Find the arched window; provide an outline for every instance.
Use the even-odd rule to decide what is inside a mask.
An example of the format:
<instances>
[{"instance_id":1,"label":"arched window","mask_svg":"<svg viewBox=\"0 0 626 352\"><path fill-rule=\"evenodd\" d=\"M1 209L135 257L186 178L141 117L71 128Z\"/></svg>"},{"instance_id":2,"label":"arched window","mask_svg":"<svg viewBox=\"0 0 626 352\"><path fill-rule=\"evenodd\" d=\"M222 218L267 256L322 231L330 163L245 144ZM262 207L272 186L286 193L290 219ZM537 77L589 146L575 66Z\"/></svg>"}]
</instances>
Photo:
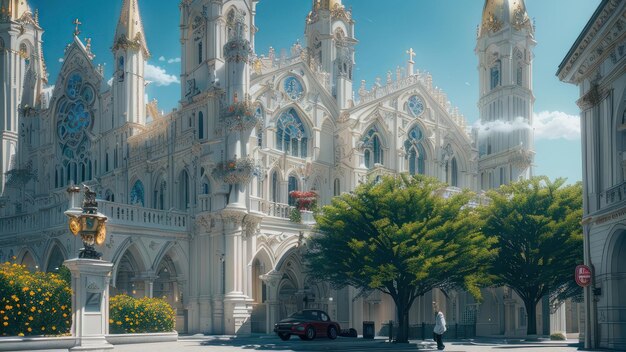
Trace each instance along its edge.
<instances>
[{"instance_id":1,"label":"arched window","mask_svg":"<svg viewBox=\"0 0 626 352\"><path fill-rule=\"evenodd\" d=\"M306 131L301 120L296 111L292 108L282 113L277 122L277 130L276 145L277 149L285 152L289 155L304 158L307 156L307 148L308 140Z\"/></svg>"},{"instance_id":2,"label":"arched window","mask_svg":"<svg viewBox=\"0 0 626 352\"><path fill-rule=\"evenodd\" d=\"M118 59L117 72L118 76L118 80L119 82L123 82L125 77L125 61L123 56L120 56Z\"/></svg>"},{"instance_id":3,"label":"arched window","mask_svg":"<svg viewBox=\"0 0 626 352\"><path fill-rule=\"evenodd\" d=\"M130 204L133 205L138 205L143 207L145 205L144 198L144 188L143 183L139 180L137 180L131 190L130 195Z\"/></svg>"},{"instance_id":4,"label":"arched window","mask_svg":"<svg viewBox=\"0 0 626 352\"><path fill-rule=\"evenodd\" d=\"M365 136L362 140L365 165L368 169L374 167L375 164L381 164L384 162L383 157L383 151L382 147L381 138L377 127L372 127Z\"/></svg>"},{"instance_id":5,"label":"arched window","mask_svg":"<svg viewBox=\"0 0 626 352\"><path fill-rule=\"evenodd\" d=\"M164 210L165 208L165 199L166 183L164 179L160 176L155 184L154 194L153 199L153 207L156 209Z\"/></svg>"},{"instance_id":6,"label":"arched window","mask_svg":"<svg viewBox=\"0 0 626 352\"><path fill-rule=\"evenodd\" d=\"M501 61L497 60L491 68L490 71L490 89L493 89L501 85Z\"/></svg>"},{"instance_id":7,"label":"arched window","mask_svg":"<svg viewBox=\"0 0 626 352\"><path fill-rule=\"evenodd\" d=\"M456 187L458 187L458 167L456 158L453 157L451 161L451 170L450 185Z\"/></svg>"},{"instance_id":8,"label":"arched window","mask_svg":"<svg viewBox=\"0 0 626 352\"><path fill-rule=\"evenodd\" d=\"M278 200L279 192L278 194L279 184L278 179L278 175L276 171L275 170L272 174L271 179L271 188L272 186L271 193L271 201L273 202L277 202Z\"/></svg>"},{"instance_id":9,"label":"arched window","mask_svg":"<svg viewBox=\"0 0 626 352\"><path fill-rule=\"evenodd\" d=\"M202 194L207 195L209 195L211 191L210 187L210 183L209 180L205 178L203 179L202 188Z\"/></svg>"},{"instance_id":10,"label":"arched window","mask_svg":"<svg viewBox=\"0 0 626 352\"><path fill-rule=\"evenodd\" d=\"M201 110L198 114L198 138L200 139L204 139L204 118L203 113Z\"/></svg>"},{"instance_id":11,"label":"arched window","mask_svg":"<svg viewBox=\"0 0 626 352\"><path fill-rule=\"evenodd\" d=\"M257 128L257 146L262 147L263 145L263 131L262 127L264 124L264 112L263 107L259 104L256 109L255 112L255 118L261 121L261 125L257 125L256 130Z\"/></svg>"},{"instance_id":12,"label":"arched window","mask_svg":"<svg viewBox=\"0 0 626 352\"><path fill-rule=\"evenodd\" d=\"M288 200L288 204L291 206L295 206L295 202L296 198L292 196L291 192L299 190L298 189L298 181L296 177L292 175L290 175L288 181L288 193L289 197Z\"/></svg>"},{"instance_id":13,"label":"arched window","mask_svg":"<svg viewBox=\"0 0 626 352\"><path fill-rule=\"evenodd\" d=\"M426 157L425 150L422 143L423 141L424 135L420 127L416 125L409 132L407 140L405 141L404 146L409 163L409 173L413 175L418 174L425 174L425 163Z\"/></svg>"},{"instance_id":14,"label":"arched window","mask_svg":"<svg viewBox=\"0 0 626 352\"><path fill-rule=\"evenodd\" d=\"M180 175L180 181L179 179L180 187L180 198L179 209L184 210L188 209L189 203L189 177L186 171L187 170L183 170Z\"/></svg>"},{"instance_id":15,"label":"arched window","mask_svg":"<svg viewBox=\"0 0 626 352\"><path fill-rule=\"evenodd\" d=\"M202 64L203 60L203 49L202 42L199 42L198 45L198 64Z\"/></svg>"},{"instance_id":16,"label":"arched window","mask_svg":"<svg viewBox=\"0 0 626 352\"><path fill-rule=\"evenodd\" d=\"M104 196L105 200L110 202L114 202L114 193L109 189L108 188L105 192Z\"/></svg>"},{"instance_id":17,"label":"arched window","mask_svg":"<svg viewBox=\"0 0 626 352\"><path fill-rule=\"evenodd\" d=\"M517 77L516 82L517 80L517 85L522 86L523 84L523 67L521 63L518 63L516 75Z\"/></svg>"},{"instance_id":18,"label":"arched window","mask_svg":"<svg viewBox=\"0 0 626 352\"><path fill-rule=\"evenodd\" d=\"M334 186L333 195L335 196L339 196L341 193L340 185L340 181L337 177L334 182Z\"/></svg>"}]
</instances>

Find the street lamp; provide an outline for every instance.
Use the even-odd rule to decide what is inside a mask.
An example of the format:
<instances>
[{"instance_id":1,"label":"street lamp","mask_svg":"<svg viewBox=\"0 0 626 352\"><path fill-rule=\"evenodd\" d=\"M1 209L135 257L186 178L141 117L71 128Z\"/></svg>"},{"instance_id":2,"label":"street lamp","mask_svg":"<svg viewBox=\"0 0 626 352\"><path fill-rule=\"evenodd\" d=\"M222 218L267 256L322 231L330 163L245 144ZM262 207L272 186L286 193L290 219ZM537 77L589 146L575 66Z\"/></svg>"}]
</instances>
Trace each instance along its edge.
<instances>
[{"instance_id":1,"label":"street lamp","mask_svg":"<svg viewBox=\"0 0 626 352\"><path fill-rule=\"evenodd\" d=\"M80 235L84 246L79 253L79 258L92 259L101 259L102 254L95 250L94 245L100 245L104 244L106 237L106 224L107 218L105 215L98 212L96 198L96 193L91 191L86 185L84 199L82 209L77 206L76 201L76 195L80 192L80 188L76 186L71 186L66 190L70 194L71 208L64 213L69 219L69 228L73 235Z\"/></svg>"}]
</instances>

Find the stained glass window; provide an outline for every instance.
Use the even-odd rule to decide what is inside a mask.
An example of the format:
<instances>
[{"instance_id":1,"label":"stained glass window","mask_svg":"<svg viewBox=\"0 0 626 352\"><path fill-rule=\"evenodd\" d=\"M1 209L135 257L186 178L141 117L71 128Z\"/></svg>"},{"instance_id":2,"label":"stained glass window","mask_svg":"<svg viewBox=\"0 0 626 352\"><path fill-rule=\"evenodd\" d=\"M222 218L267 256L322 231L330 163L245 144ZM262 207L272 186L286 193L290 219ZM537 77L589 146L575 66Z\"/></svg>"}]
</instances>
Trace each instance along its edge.
<instances>
[{"instance_id":1,"label":"stained glass window","mask_svg":"<svg viewBox=\"0 0 626 352\"><path fill-rule=\"evenodd\" d=\"M404 144L405 149L407 153L407 157L409 162L409 171L411 175L420 174L425 174L425 164L426 156L425 149L423 146L423 142L424 134L419 126L414 126L409 132L408 137Z\"/></svg>"},{"instance_id":2,"label":"stained glass window","mask_svg":"<svg viewBox=\"0 0 626 352\"><path fill-rule=\"evenodd\" d=\"M451 178L450 185L456 187L458 187L458 167L457 163L456 158L452 158L451 165Z\"/></svg>"},{"instance_id":3,"label":"stained glass window","mask_svg":"<svg viewBox=\"0 0 626 352\"><path fill-rule=\"evenodd\" d=\"M130 196L130 204L133 205L145 206L144 197L144 188L143 183L139 180L137 181L136 181L131 191Z\"/></svg>"},{"instance_id":4,"label":"stained glass window","mask_svg":"<svg viewBox=\"0 0 626 352\"><path fill-rule=\"evenodd\" d=\"M377 127L374 127L370 129L362 140L364 152L365 165L368 169L373 167L375 163L376 164L383 164L383 152L381 140Z\"/></svg>"},{"instance_id":5,"label":"stained glass window","mask_svg":"<svg viewBox=\"0 0 626 352\"><path fill-rule=\"evenodd\" d=\"M303 88L302 84L297 78L293 76L288 76L284 81L284 90L290 99L295 100L299 99L302 96L303 92Z\"/></svg>"},{"instance_id":6,"label":"stained glass window","mask_svg":"<svg viewBox=\"0 0 626 352\"><path fill-rule=\"evenodd\" d=\"M411 114L416 117L421 115L423 113L424 109L424 104L423 100L419 97L415 95L413 95L408 99L407 103L408 109Z\"/></svg>"},{"instance_id":7,"label":"stained glass window","mask_svg":"<svg viewBox=\"0 0 626 352\"><path fill-rule=\"evenodd\" d=\"M302 122L296 111L293 109L289 109L281 114L277 122L277 137L276 139L277 149L285 152L290 155L305 158L307 155L307 146L308 140L306 132Z\"/></svg>"},{"instance_id":8,"label":"stained glass window","mask_svg":"<svg viewBox=\"0 0 626 352\"><path fill-rule=\"evenodd\" d=\"M95 91L92 86L84 82L82 76L77 72L70 74L65 85L65 96L61 97L56 107L56 131L65 165L71 162L78 163L78 165L85 165L85 171L80 167L80 179L78 179L79 172L74 172L68 173L68 181L74 181L74 183L91 178L91 171L86 169L90 158L90 141L87 135L87 131L91 129L93 125L92 107L95 102Z\"/></svg>"}]
</instances>

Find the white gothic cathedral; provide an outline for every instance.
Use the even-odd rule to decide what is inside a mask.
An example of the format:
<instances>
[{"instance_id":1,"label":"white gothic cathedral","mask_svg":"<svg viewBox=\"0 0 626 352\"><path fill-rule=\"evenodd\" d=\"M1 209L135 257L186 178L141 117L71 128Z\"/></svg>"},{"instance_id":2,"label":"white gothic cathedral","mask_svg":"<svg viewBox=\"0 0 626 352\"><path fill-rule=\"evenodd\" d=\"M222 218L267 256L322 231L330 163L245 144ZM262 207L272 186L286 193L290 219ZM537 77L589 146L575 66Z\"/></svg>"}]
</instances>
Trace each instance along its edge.
<instances>
[{"instance_id":1,"label":"white gothic cathedral","mask_svg":"<svg viewBox=\"0 0 626 352\"><path fill-rule=\"evenodd\" d=\"M42 25L25 0L0 0L0 168L0 261L14 260L36 270L55 271L65 259L75 257L82 243L67 230L68 185L85 184L98 193L100 210L108 216L108 236L103 249L104 259L114 262L110 294L164 297L176 308L178 331L220 333L271 332L273 323L305 305L326 309L342 326L359 328L363 321L385 322L396 318L392 300L377 293L362 297L355 288L333 289L328 284L311 282L304 273L300 253L312 231L312 214L303 211L301 224L289 220L294 201L290 191L316 191L320 204L379 175L403 173L432 175L449 184L449 193L464 188L479 191L532 175L533 143L530 129L473 131L442 90L435 87L431 75L415 69L412 50L406 68L398 68L370 86L353 82L357 40L353 15L339 0L314 0L305 22L306 43L278 52L271 48L262 56L255 46L257 0L184 0L180 1L181 94L178 108L163 116L155 101L145 102L144 66L150 55L137 0L124 0L113 43L114 77L105 77L102 68L94 65L90 41L82 42L76 33L65 51L64 62L53 87L48 80L42 47ZM534 34L523 0L486 0L477 37L480 121L484 127L493 122L533 124L532 66ZM450 324L475 323L478 335L525 335L525 314L522 302L507 288L485 290L485 301L477 304L467 294L433 292L414 304L411 322L430 321L432 296L440 296Z\"/></svg>"}]
</instances>

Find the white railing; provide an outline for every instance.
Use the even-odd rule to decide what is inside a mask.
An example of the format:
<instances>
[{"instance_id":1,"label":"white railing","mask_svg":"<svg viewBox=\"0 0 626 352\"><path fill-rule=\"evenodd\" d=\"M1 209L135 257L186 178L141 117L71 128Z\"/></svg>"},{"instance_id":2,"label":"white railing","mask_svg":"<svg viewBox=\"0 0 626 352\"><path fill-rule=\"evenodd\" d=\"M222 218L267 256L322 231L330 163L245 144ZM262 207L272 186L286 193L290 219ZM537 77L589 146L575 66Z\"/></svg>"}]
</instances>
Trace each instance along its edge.
<instances>
[{"instance_id":1,"label":"white railing","mask_svg":"<svg viewBox=\"0 0 626 352\"><path fill-rule=\"evenodd\" d=\"M99 200L99 205L98 210L108 217L108 224L115 225L119 225L136 226L178 231L186 231L188 227L188 218L187 214L182 212L157 210L135 206ZM13 216L4 218L0 218L0 236L20 234L26 234L66 225L67 223L67 218L64 213L68 208L68 203L62 203L49 208L45 208L31 213Z\"/></svg>"},{"instance_id":2,"label":"white railing","mask_svg":"<svg viewBox=\"0 0 626 352\"><path fill-rule=\"evenodd\" d=\"M289 219L291 212L294 207L287 204L268 201L257 197L250 197L250 209L264 214L268 216L273 217L285 219Z\"/></svg>"},{"instance_id":3,"label":"white railing","mask_svg":"<svg viewBox=\"0 0 626 352\"><path fill-rule=\"evenodd\" d=\"M0 235L25 234L32 232L51 228L62 225L67 222L64 212L67 208L66 203L48 208L41 209L33 213L17 215L4 218L0 218Z\"/></svg>"},{"instance_id":4,"label":"white railing","mask_svg":"<svg viewBox=\"0 0 626 352\"><path fill-rule=\"evenodd\" d=\"M99 205L98 210L108 217L108 223L114 225L120 225L137 226L155 228L166 230L172 230L183 231L187 230L188 224L188 217L186 213L175 211L156 210L142 207L117 203L105 201L98 201Z\"/></svg>"}]
</instances>

